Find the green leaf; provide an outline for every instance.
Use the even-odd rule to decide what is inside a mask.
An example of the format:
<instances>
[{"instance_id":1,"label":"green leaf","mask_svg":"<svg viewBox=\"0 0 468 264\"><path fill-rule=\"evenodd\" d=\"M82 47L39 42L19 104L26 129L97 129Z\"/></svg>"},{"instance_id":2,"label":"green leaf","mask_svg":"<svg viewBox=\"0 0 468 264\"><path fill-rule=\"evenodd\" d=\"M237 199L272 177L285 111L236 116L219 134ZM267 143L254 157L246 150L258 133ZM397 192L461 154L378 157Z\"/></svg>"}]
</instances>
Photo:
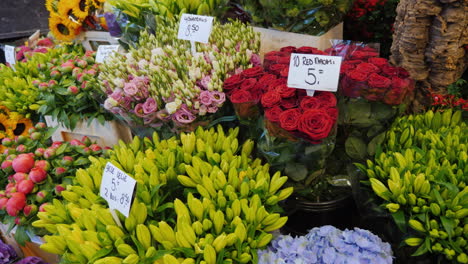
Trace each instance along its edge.
<instances>
[{"instance_id":1,"label":"green leaf","mask_svg":"<svg viewBox=\"0 0 468 264\"><path fill-rule=\"evenodd\" d=\"M285 170L285 174L288 175L289 178L297 182L304 180L307 176L308 171L305 165L297 163L288 163L286 166Z\"/></svg>"},{"instance_id":2,"label":"green leaf","mask_svg":"<svg viewBox=\"0 0 468 264\"><path fill-rule=\"evenodd\" d=\"M345 145L345 150L348 156L352 158L353 159L365 159L367 155L367 147L365 143L364 143L362 139L355 137L350 137L346 140Z\"/></svg>"},{"instance_id":3,"label":"green leaf","mask_svg":"<svg viewBox=\"0 0 468 264\"><path fill-rule=\"evenodd\" d=\"M66 149L68 145L66 144L62 144L58 149L57 147L56 154L58 156L65 152Z\"/></svg>"},{"instance_id":4,"label":"green leaf","mask_svg":"<svg viewBox=\"0 0 468 264\"><path fill-rule=\"evenodd\" d=\"M445 217L446 216L441 216L440 218L443 226L449 237L450 239L453 236L454 232L455 224L453 219Z\"/></svg>"},{"instance_id":5,"label":"green leaf","mask_svg":"<svg viewBox=\"0 0 468 264\"><path fill-rule=\"evenodd\" d=\"M410 256L420 256L428 252L427 244L425 243L424 243ZM426 240L430 238L426 237Z\"/></svg>"},{"instance_id":6,"label":"green leaf","mask_svg":"<svg viewBox=\"0 0 468 264\"><path fill-rule=\"evenodd\" d=\"M27 234L25 226L17 226L14 237L15 237L16 242L22 246L25 246L25 243L29 241L30 241L29 237Z\"/></svg>"},{"instance_id":7,"label":"green leaf","mask_svg":"<svg viewBox=\"0 0 468 264\"><path fill-rule=\"evenodd\" d=\"M367 147L367 151L370 156L374 156L376 154L376 150L377 146L382 145L385 139L385 132L383 132L372 139L369 143Z\"/></svg>"},{"instance_id":8,"label":"green leaf","mask_svg":"<svg viewBox=\"0 0 468 264\"><path fill-rule=\"evenodd\" d=\"M74 164L72 165L76 166L80 166L85 165L90 163L90 162L87 158L81 157L72 163Z\"/></svg>"},{"instance_id":9,"label":"green leaf","mask_svg":"<svg viewBox=\"0 0 468 264\"><path fill-rule=\"evenodd\" d=\"M104 257L111 253L113 249L113 247L109 246L107 247L105 247L96 252L90 261L92 264L95 261Z\"/></svg>"},{"instance_id":10,"label":"green leaf","mask_svg":"<svg viewBox=\"0 0 468 264\"><path fill-rule=\"evenodd\" d=\"M387 120L393 117L395 113L395 111L392 106L387 105L383 103L378 102L374 102L371 106L371 118L384 121L385 120Z\"/></svg>"},{"instance_id":11,"label":"green leaf","mask_svg":"<svg viewBox=\"0 0 468 264\"><path fill-rule=\"evenodd\" d=\"M407 232L406 219L403 210L399 210L396 212L391 214L393 219L395 222L395 223L402 232L405 233Z\"/></svg>"}]
</instances>

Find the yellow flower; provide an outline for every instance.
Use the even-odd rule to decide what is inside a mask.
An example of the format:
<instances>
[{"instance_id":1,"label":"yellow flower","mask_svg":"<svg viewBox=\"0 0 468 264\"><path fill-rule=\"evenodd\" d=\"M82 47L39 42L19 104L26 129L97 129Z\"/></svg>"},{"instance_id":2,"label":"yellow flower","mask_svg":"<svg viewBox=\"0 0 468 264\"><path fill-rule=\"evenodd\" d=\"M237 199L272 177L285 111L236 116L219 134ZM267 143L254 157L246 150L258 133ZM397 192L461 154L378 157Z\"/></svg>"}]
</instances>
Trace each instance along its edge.
<instances>
[{"instance_id":1,"label":"yellow flower","mask_svg":"<svg viewBox=\"0 0 468 264\"><path fill-rule=\"evenodd\" d=\"M75 21L81 24L84 19L88 16L89 11L89 7L86 2L88 0L63 0L59 2L58 9L58 13L63 19L71 17L69 20L71 21Z\"/></svg>"},{"instance_id":2,"label":"yellow flower","mask_svg":"<svg viewBox=\"0 0 468 264\"><path fill-rule=\"evenodd\" d=\"M97 9L102 8L102 4L106 1L104 0L88 0L89 5L91 5L95 8Z\"/></svg>"},{"instance_id":3,"label":"yellow flower","mask_svg":"<svg viewBox=\"0 0 468 264\"><path fill-rule=\"evenodd\" d=\"M68 18L64 19L61 17L55 14L51 13L51 15L49 19L49 27L52 33L57 40L66 41L71 41L75 38L76 34L76 30L81 26L75 23L68 23Z\"/></svg>"},{"instance_id":4,"label":"yellow flower","mask_svg":"<svg viewBox=\"0 0 468 264\"><path fill-rule=\"evenodd\" d=\"M17 136L21 135L25 136L29 134L29 129L33 127L33 124L31 120L27 118L22 118L16 122L16 125L14 129L13 130L14 135Z\"/></svg>"},{"instance_id":5,"label":"yellow flower","mask_svg":"<svg viewBox=\"0 0 468 264\"><path fill-rule=\"evenodd\" d=\"M0 130L4 136L12 138L14 136L12 127L13 125L11 121L8 116L4 114L0 114Z\"/></svg>"},{"instance_id":6,"label":"yellow flower","mask_svg":"<svg viewBox=\"0 0 468 264\"><path fill-rule=\"evenodd\" d=\"M57 8L59 0L46 0L46 9L51 13L58 12L58 6Z\"/></svg>"}]
</instances>

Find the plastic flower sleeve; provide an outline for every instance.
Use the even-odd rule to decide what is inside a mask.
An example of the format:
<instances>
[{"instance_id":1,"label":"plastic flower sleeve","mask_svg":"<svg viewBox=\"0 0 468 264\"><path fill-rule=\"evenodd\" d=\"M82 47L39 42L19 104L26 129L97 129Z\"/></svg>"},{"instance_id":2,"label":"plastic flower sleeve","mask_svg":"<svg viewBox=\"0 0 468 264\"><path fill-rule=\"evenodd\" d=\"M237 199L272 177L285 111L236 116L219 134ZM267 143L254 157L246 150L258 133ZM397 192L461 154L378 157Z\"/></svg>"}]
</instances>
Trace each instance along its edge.
<instances>
[{"instance_id":1,"label":"plastic flower sleeve","mask_svg":"<svg viewBox=\"0 0 468 264\"><path fill-rule=\"evenodd\" d=\"M268 28L269 27L285 31L315 35L322 35L342 21L345 14L353 1L347 0L330 1L326 0L299 1L283 1L279 0L269 1L249 1L243 0L241 2L247 11L252 14L254 24Z\"/></svg>"}]
</instances>

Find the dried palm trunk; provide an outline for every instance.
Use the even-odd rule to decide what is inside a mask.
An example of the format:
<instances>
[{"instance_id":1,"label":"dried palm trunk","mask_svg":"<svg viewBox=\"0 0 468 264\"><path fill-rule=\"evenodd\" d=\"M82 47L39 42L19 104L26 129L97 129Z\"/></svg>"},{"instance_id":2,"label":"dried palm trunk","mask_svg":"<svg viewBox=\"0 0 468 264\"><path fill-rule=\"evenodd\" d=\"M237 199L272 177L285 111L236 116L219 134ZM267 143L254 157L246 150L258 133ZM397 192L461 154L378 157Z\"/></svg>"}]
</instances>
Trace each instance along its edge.
<instances>
[{"instance_id":1,"label":"dried palm trunk","mask_svg":"<svg viewBox=\"0 0 468 264\"><path fill-rule=\"evenodd\" d=\"M392 62L405 68L417 82L416 98L412 108L416 111L421 110L428 102L428 89L444 94L447 92L447 86L456 81L461 76L468 66L468 52L463 47L468 44L468 0L401 0L397 8L397 15L394 27L393 43L391 49L392 54L391 58Z\"/></svg>"}]
</instances>

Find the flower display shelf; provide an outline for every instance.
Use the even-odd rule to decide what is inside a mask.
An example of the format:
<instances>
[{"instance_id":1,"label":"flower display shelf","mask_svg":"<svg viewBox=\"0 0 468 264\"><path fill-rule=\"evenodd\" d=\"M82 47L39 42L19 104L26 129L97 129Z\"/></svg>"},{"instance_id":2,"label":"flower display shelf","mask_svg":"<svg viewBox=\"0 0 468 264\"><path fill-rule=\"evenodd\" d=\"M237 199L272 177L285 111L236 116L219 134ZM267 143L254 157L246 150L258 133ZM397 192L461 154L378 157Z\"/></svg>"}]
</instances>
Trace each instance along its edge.
<instances>
[{"instance_id":1,"label":"flower display shelf","mask_svg":"<svg viewBox=\"0 0 468 264\"><path fill-rule=\"evenodd\" d=\"M106 121L104 125L101 125L95 118L89 126L85 120L79 122L74 130L71 130L58 123L57 120L53 120L51 116L45 116L47 126L52 127L59 126L52 136L52 141L70 141L74 139L80 139L84 136L89 137L92 141L96 141L97 144L103 147L108 146L110 147L118 143L119 139L125 142L131 142L132 136L131 130L126 126L117 121Z\"/></svg>"}]
</instances>

